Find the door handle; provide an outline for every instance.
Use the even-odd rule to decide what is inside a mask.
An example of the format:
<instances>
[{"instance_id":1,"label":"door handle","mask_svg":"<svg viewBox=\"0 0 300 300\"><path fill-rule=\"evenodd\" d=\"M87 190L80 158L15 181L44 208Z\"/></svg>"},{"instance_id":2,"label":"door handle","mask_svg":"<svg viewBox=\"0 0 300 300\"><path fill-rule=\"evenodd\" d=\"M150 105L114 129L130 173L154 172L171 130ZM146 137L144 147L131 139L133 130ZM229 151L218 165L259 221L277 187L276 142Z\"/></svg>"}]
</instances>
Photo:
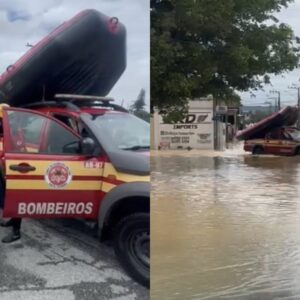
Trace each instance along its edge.
<instances>
[{"instance_id":1,"label":"door handle","mask_svg":"<svg viewBox=\"0 0 300 300\"><path fill-rule=\"evenodd\" d=\"M26 173L31 171L35 171L36 169L35 167L25 163L22 163L18 165L10 165L9 168L10 170L17 171L21 173Z\"/></svg>"}]
</instances>

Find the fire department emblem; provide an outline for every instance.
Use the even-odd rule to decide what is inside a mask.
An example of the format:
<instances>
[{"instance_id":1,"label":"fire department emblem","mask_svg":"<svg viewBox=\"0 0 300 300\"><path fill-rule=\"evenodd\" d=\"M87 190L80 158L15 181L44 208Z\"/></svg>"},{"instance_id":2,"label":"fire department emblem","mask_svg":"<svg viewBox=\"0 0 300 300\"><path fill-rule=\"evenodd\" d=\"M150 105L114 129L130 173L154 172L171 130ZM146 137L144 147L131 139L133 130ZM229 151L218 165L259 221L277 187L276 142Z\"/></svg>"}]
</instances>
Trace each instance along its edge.
<instances>
[{"instance_id":1,"label":"fire department emblem","mask_svg":"<svg viewBox=\"0 0 300 300\"><path fill-rule=\"evenodd\" d=\"M69 184L72 179L72 176L69 167L62 163L57 162L52 164L47 168L45 176L45 180L50 187L55 188L62 188Z\"/></svg>"}]
</instances>

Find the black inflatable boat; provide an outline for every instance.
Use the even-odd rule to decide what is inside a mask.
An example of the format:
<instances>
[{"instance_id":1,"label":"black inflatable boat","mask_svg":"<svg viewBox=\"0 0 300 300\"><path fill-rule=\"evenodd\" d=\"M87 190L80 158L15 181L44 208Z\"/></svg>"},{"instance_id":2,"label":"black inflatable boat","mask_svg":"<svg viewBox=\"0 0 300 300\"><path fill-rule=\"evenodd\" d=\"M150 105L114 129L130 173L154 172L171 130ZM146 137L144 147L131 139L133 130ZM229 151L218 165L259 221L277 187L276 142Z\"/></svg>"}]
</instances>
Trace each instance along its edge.
<instances>
[{"instance_id":1,"label":"black inflatable boat","mask_svg":"<svg viewBox=\"0 0 300 300\"><path fill-rule=\"evenodd\" d=\"M0 78L0 101L15 106L20 106L44 99L52 99L56 93L86 94L92 95L106 96L118 80L126 68L126 31L124 25L119 22L117 18L111 18L95 10L84 10L68 21L63 23L33 47L13 65L9 66Z\"/></svg>"}]
</instances>

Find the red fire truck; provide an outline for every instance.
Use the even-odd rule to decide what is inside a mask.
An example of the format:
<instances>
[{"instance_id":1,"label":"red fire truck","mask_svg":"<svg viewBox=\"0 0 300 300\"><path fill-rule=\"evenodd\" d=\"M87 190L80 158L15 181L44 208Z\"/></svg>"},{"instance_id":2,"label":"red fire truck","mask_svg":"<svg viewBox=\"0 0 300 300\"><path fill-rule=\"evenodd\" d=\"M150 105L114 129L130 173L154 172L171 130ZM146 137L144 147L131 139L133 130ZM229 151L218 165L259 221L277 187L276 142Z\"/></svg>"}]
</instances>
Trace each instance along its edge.
<instances>
[{"instance_id":1,"label":"red fire truck","mask_svg":"<svg viewBox=\"0 0 300 300\"><path fill-rule=\"evenodd\" d=\"M149 212L150 188L149 165L149 124L128 113L124 108L114 104L109 100L99 97L72 96L68 101L46 101L30 104L31 109L1 106L1 114L3 128L1 150L0 189L5 192L4 216L26 218L78 218L94 220L101 239L112 238L114 242L115 253L123 266L132 277L145 286L149 286ZM71 96L60 95L60 100Z\"/></svg>"}]
</instances>

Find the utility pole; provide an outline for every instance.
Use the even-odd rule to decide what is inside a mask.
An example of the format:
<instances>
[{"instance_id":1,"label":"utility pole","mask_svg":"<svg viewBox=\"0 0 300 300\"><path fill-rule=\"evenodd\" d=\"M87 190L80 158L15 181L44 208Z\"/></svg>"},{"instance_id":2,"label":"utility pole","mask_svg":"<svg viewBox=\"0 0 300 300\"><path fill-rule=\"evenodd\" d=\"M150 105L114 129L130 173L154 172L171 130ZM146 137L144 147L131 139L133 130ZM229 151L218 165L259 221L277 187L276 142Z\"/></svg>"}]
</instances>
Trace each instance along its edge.
<instances>
[{"instance_id":1,"label":"utility pole","mask_svg":"<svg viewBox=\"0 0 300 300\"><path fill-rule=\"evenodd\" d=\"M277 94L277 98L278 100L277 102L278 106L277 105L278 112L281 108L281 92L277 90L271 90L270 93Z\"/></svg>"},{"instance_id":2,"label":"utility pole","mask_svg":"<svg viewBox=\"0 0 300 300\"><path fill-rule=\"evenodd\" d=\"M295 85L297 84L291 84L293 85L288 88L293 89L297 89L297 99L298 115L297 123L296 125L297 129L300 129L300 86Z\"/></svg>"},{"instance_id":3,"label":"utility pole","mask_svg":"<svg viewBox=\"0 0 300 300\"><path fill-rule=\"evenodd\" d=\"M272 103L269 101L265 101L266 102L263 104L268 104L269 106L269 115L273 114L272 113Z\"/></svg>"},{"instance_id":4,"label":"utility pole","mask_svg":"<svg viewBox=\"0 0 300 300\"><path fill-rule=\"evenodd\" d=\"M268 99L273 100L274 100L274 110L272 110L272 114L273 113L278 110L277 99L278 101L277 97L268 97ZM272 107L272 102L271 104L271 109ZM271 102L266 101L269 103Z\"/></svg>"},{"instance_id":5,"label":"utility pole","mask_svg":"<svg viewBox=\"0 0 300 300\"><path fill-rule=\"evenodd\" d=\"M213 97L213 116L214 132L214 150L219 150L218 147L218 130L217 126L218 126L216 110L217 104L217 99L215 94Z\"/></svg>"}]
</instances>

